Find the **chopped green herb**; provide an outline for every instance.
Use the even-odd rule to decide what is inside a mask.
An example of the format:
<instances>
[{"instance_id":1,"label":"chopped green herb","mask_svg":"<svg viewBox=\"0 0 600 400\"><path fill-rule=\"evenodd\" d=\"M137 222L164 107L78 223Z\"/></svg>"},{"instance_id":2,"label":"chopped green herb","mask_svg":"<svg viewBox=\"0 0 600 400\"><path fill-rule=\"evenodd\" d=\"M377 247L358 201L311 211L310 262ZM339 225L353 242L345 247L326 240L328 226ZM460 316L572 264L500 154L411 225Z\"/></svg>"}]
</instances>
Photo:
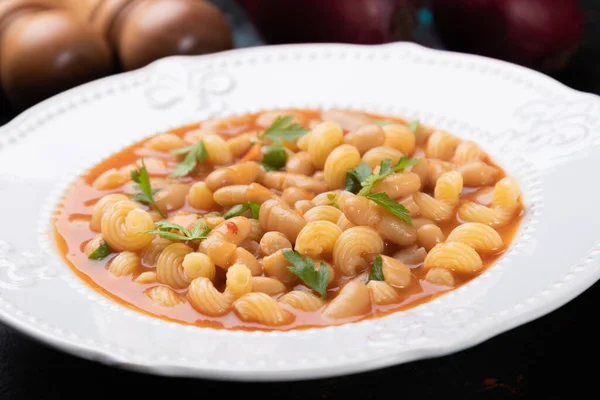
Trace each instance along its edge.
<instances>
[{"instance_id":1,"label":"chopped green herb","mask_svg":"<svg viewBox=\"0 0 600 400\"><path fill-rule=\"evenodd\" d=\"M248 202L234 206L227 211L223 215L224 219L229 219L234 217L239 216L246 212L246 211L251 210L252 218L254 219L258 219L260 210L260 204L255 203L251 202Z\"/></svg>"},{"instance_id":2,"label":"chopped green herb","mask_svg":"<svg viewBox=\"0 0 600 400\"><path fill-rule=\"evenodd\" d=\"M331 201L334 201L336 198L336 194L334 193L328 193L327 195L327 199Z\"/></svg>"},{"instance_id":3,"label":"chopped green herb","mask_svg":"<svg viewBox=\"0 0 600 400\"><path fill-rule=\"evenodd\" d=\"M391 160L387 159L382 161L380 165L380 170L378 174L372 173L363 180L361 182L362 188L358 193L358 195L364 196L370 193L374 185L378 182L384 179L390 175L397 172L402 172L406 168L415 164L420 160L403 157L391 168Z\"/></svg>"},{"instance_id":4,"label":"chopped green herb","mask_svg":"<svg viewBox=\"0 0 600 400\"><path fill-rule=\"evenodd\" d=\"M355 194L359 192L362 187L361 183L372 173L371 169L367 163L360 163L357 167L348 171L346 175L344 190L349 191Z\"/></svg>"},{"instance_id":5,"label":"chopped green herb","mask_svg":"<svg viewBox=\"0 0 600 400\"><path fill-rule=\"evenodd\" d=\"M414 133L416 133L417 129L419 128L420 122L419 120L415 120L408 124L408 128Z\"/></svg>"},{"instance_id":6,"label":"chopped green herb","mask_svg":"<svg viewBox=\"0 0 600 400\"><path fill-rule=\"evenodd\" d=\"M297 123L293 123L293 116L279 116L270 126L258 137L270 140L272 143L281 145L283 141L292 142L305 135L308 131L301 125Z\"/></svg>"},{"instance_id":7,"label":"chopped green herb","mask_svg":"<svg viewBox=\"0 0 600 400\"><path fill-rule=\"evenodd\" d=\"M172 153L177 154L186 154L186 156L182 162L178 164L176 168L173 173L168 176L173 178L185 176L189 174L196 166L198 162L202 162L206 160L208 156L208 153L203 141L201 141L193 145L178 149L172 150Z\"/></svg>"},{"instance_id":8,"label":"chopped green herb","mask_svg":"<svg viewBox=\"0 0 600 400\"><path fill-rule=\"evenodd\" d=\"M382 193L367 194L365 197L374 202L391 213L399 218L403 221L412 226L412 222L409 214L409 210L405 206L390 198L386 193L382 192Z\"/></svg>"},{"instance_id":9,"label":"chopped green herb","mask_svg":"<svg viewBox=\"0 0 600 400\"><path fill-rule=\"evenodd\" d=\"M267 170L279 170L285 166L288 156L286 150L280 145L272 145L267 147L263 155L262 164Z\"/></svg>"},{"instance_id":10,"label":"chopped green herb","mask_svg":"<svg viewBox=\"0 0 600 400\"><path fill-rule=\"evenodd\" d=\"M211 229L202 221L197 224L192 230L191 232L182 226L168 221L159 221L155 223L159 230L146 231L142 233L149 234L155 234L167 239L177 241L200 240L206 239L207 236ZM179 233L172 231L179 231Z\"/></svg>"},{"instance_id":11,"label":"chopped green herb","mask_svg":"<svg viewBox=\"0 0 600 400\"><path fill-rule=\"evenodd\" d=\"M368 280L380 281L384 281L384 278L382 268L382 259L381 255L377 255L371 268L370 274Z\"/></svg>"},{"instance_id":12,"label":"chopped green herb","mask_svg":"<svg viewBox=\"0 0 600 400\"><path fill-rule=\"evenodd\" d=\"M372 122L377 125L382 126L384 126L389 125L394 123L392 122L391 122L383 120L373 120Z\"/></svg>"},{"instance_id":13,"label":"chopped green herb","mask_svg":"<svg viewBox=\"0 0 600 400\"><path fill-rule=\"evenodd\" d=\"M108 245L105 241L102 241L102 242L99 247L94 250L88 257L88 259L95 260L101 260L107 256L112 252Z\"/></svg>"},{"instance_id":14,"label":"chopped green herb","mask_svg":"<svg viewBox=\"0 0 600 400\"><path fill-rule=\"evenodd\" d=\"M138 172L137 170L131 171L131 178L133 182L138 183L133 187L137 190L142 192L131 196L131 199L137 201L147 204L151 206L164 218L167 218L164 214L159 208L156 203L153 197L159 190L152 190L150 181L148 173L143 158L142 161L142 167Z\"/></svg>"},{"instance_id":15,"label":"chopped green herb","mask_svg":"<svg viewBox=\"0 0 600 400\"><path fill-rule=\"evenodd\" d=\"M321 297L326 298L327 286L329 275L329 270L325 264L321 262L318 270L315 270L314 261L309 257L302 258L302 257L298 252L287 249L282 251L288 262L293 264L287 268L294 274L301 278L307 286L314 290L321 295Z\"/></svg>"}]
</instances>

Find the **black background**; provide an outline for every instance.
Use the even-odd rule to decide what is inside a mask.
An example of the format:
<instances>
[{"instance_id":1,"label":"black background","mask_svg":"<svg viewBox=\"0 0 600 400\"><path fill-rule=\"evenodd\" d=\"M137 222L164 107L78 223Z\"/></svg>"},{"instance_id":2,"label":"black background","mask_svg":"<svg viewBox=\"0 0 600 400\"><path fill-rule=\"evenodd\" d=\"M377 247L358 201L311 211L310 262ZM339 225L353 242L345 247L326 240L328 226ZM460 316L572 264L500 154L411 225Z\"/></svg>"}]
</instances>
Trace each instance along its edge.
<instances>
[{"instance_id":1,"label":"black background","mask_svg":"<svg viewBox=\"0 0 600 400\"><path fill-rule=\"evenodd\" d=\"M475 347L450 356L420 361L367 373L324 380L268 384L241 383L169 378L140 374L109 367L62 353L38 343L0 324L0 399L60 399L73 397L106 399L128 390L138 398L185 396L192 398L213 398L232 395L239 398L257 395L264 399L381 399L390 397L400 399L504 399L525 398L560 399L597 398L596 388L599 377L597 364L600 354L600 333L595 329L600 315L600 284L596 284L583 294L563 307L537 320L503 334ZM580 90L600 94L600 26L596 23L600 10L599 0L585 1L589 21L585 42L567 69L552 76L567 85ZM0 124L12 117L5 113L0 116Z\"/></svg>"}]
</instances>

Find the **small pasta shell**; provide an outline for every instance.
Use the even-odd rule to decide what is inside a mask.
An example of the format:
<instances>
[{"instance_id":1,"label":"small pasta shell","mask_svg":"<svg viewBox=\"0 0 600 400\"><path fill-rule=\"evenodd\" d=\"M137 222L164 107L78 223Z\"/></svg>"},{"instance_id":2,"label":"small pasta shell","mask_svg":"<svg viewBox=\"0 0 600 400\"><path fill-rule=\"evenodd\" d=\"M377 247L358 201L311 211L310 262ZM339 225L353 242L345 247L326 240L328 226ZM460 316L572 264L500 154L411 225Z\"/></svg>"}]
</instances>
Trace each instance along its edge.
<instances>
[{"instance_id":1,"label":"small pasta shell","mask_svg":"<svg viewBox=\"0 0 600 400\"><path fill-rule=\"evenodd\" d=\"M453 218L455 205L439 201L426 194L421 192L413 193L413 200L418 205L420 213L424 216L434 221L445 221Z\"/></svg>"},{"instance_id":2,"label":"small pasta shell","mask_svg":"<svg viewBox=\"0 0 600 400\"><path fill-rule=\"evenodd\" d=\"M236 299L247 293L252 292L252 275L249 268L242 264L234 264L227 270L226 277L226 288L225 293L231 294L234 299Z\"/></svg>"},{"instance_id":3,"label":"small pasta shell","mask_svg":"<svg viewBox=\"0 0 600 400\"><path fill-rule=\"evenodd\" d=\"M505 208L500 207L496 208L491 208L472 202L468 202L461 205L458 210L458 217L463 222L478 222L495 228L503 226L512 220L515 212L515 207Z\"/></svg>"},{"instance_id":4,"label":"small pasta shell","mask_svg":"<svg viewBox=\"0 0 600 400\"><path fill-rule=\"evenodd\" d=\"M452 160L456 164L465 164L473 162L482 160L485 156L485 155L478 145L471 141L467 141L460 143L457 147Z\"/></svg>"},{"instance_id":5,"label":"small pasta shell","mask_svg":"<svg viewBox=\"0 0 600 400\"><path fill-rule=\"evenodd\" d=\"M317 206L310 209L304 213L304 218L306 222L321 221L328 221L336 224L342 214L342 213L338 208L331 206Z\"/></svg>"},{"instance_id":6,"label":"small pasta shell","mask_svg":"<svg viewBox=\"0 0 600 400\"><path fill-rule=\"evenodd\" d=\"M332 222L326 221L314 221L312 222L308 222L299 233L295 243L295 250L301 254L313 257L329 255L332 251L337 240L342 233L342 231L337 225Z\"/></svg>"},{"instance_id":7,"label":"small pasta shell","mask_svg":"<svg viewBox=\"0 0 600 400\"><path fill-rule=\"evenodd\" d=\"M335 243L333 250L333 257L335 268L340 271L343 275L349 276L353 276L359 271L365 270L369 265L366 258L367 256L380 254L383 250L384 245L383 241L379 235L374 229L363 226L357 226L342 232Z\"/></svg>"},{"instance_id":8,"label":"small pasta shell","mask_svg":"<svg viewBox=\"0 0 600 400\"><path fill-rule=\"evenodd\" d=\"M450 287L455 287L455 279L450 270L443 268L432 268L426 273L425 280L436 285L440 285Z\"/></svg>"},{"instance_id":9,"label":"small pasta shell","mask_svg":"<svg viewBox=\"0 0 600 400\"><path fill-rule=\"evenodd\" d=\"M376 281L372 280L368 282L367 287L370 291L373 302L378 305L385 305L392 304L400 302L401 298L396 289L395 289L387 283L383 281Z\"/></svg>"},{"instance_id":10,"label":"small pasta shell","mask_svg":"<svg viewBox=\"0 0 600 400\"><path fill-rule=\"evenodd\" d=\"M279 298L278 301L283 304L285 304L297 309L308 312L312 312L317 310L327 303L326 301L311 292L299 290L295 290L287 293Z\"/></svg>"},{"instance_id":11,"label":"small pasta shell","mask_svg":"<svg viewBox=\"0 0 600 400\"><path fill-rule=\"evenodd\" d=\"M337 319L367 315L371 310L371 299L370 292L365 283L359 280L352 280L345 285L340 291L338 295L330 302L323 312L324 316L331 319Z\"/></svg>"},{"instance_id":12,"label":"small pasta shell","mask_svg":"<svg viewBox=\"0 0 600 400\"><path fill-rule=\"evenodd\" d=\"M382 270L385 282L392 286L396 287L401 288L405 287L409 285L411 280L411 272L409 268L401 262L394 258L382 255Z\"/></svg>"},{"instance_id":13,"label":"small pasta shell","mask_svg":"<svg viewBox=\"0 0 600 400\"><path fill-rule=\"evenodd\" d=\"M409 155L414 152L416 139L415 140L415 135L407 126L399 124L390 124L383 127L386 139L384 145L401 151L404 155Z\"/></svg>"},{"instance_id":14,"label":"small pasta shell","mask_svg":"<svg viewBox=\"0 0 600 400\"><path fill-rule=\"evenodd\" d=\"M166 247L160 254L157 261L157 266L156 270L157 274L157 280L162 283L177 289L188 287L191 279L185 274L182 264L185 256L193 251L190 247L182 243L173 243Z\"/></svg>"},{"instance_id":15,"label":"small pasta shell","mask_svg":"<svg viewBox=\"0 0 600 400\"><path fill-rule=\"evenodd\" d=\"M452 171L454 167L451 163L433 159L428 160L427 182L430 187L434 187L438 179L443 173L447 172Z\"/></svg>"},{"instance_id":16,"label":"small pasta shell","mask_svg":"<svg viewBox=\"0 0 600 400\"><path fill-rule=\"evenodd\" d=\"M312 163L317 169L321 169L325 166L326 160L330 153L337 147L343 143L343 131L339 124L332 122L324 122L320 124L310 133L310 137L308 145L308 153L310 154Z\"/></svg>"},{"instance_id":17,"label":"small pasta shell","mask_svg":"<svg viewBox=\"0 0 600 400\"><path fill-rule=\"evenodd\" d=\"M483 263L477 252L466 244L459 242L446 242L436 245L427 255L424 262L425 269L434 268L445 268L454 271L464 273L472 273L479 272L483 267Z\"/></svg>"},{"instance_id":18,"label":"small pasta shell","mask_svg":"<svg viewBox=\"0 0 600 400\"><path fill-rule=\"evenodd\" d=\"M345 144L337 147L328 155L324 167L324 174L325 180L329 189L340 189L344 187L345 178L348 170L352 169L360 163L361 157L357 149L351 145Z\"/></svg>"},{"instance_id":19,"label":"small pasta shell","mask_svg":"<svg viewBox=\"0 0 600 400\"><path fill-rule=\"evenodd\" d=\"M132 274L140 265L140 258L137 254L133 252L126 251L120 253L114 258L111 261L108 267L109 272L116 276L124 276Z\"/></svg>"},{"instance_id":20,"label":"small pasta shell","mask_svg":"<svg viewBox=\"0 0 600 400\"><path fill-rule=\"evenodd\" d=\"M90 229L99 233L101 229L101 223L102 217L108 208L112 205L120 201L129 200L128 197L122 194L111 194L104 196L95 204L92 212L92 216L90 222Z\"/></svg>"},{"instance_id":21,"label":"small pasta shell","mask_svg":"<svg viewBox=\"0 0 600 400\"><path fill-rule=\"evenodd\" d=\"M214 262L205 254L201 253L194 252L186 254L182 262L183 271L187 277L191 280L200 277L205 277L213 281L215 277L216 271Z\"/></svg>"},{"instance_id":22,"label":"small pasta shell","mask_svg":"<svg viewBox=\"0 0 600 400\"><path fill-rule=\"evenodd\" d=\"M246 322L253 322L271 326L277 326L289 324L295 319L294 315L283 308L275 299L264 293L256 292L252 292L244 295L233 303L233 308L240 319Z\"/></svg>"},{"instance_id":23,"label":"small pasta shell","mask_svg":"<svg viewBox=\"0 0 600 400\"><path fill-rule=\"evenodd\" d=\"M153 239L152 235L142 233L154 229L154 222L148 213L140 208L136 203L128 200L124 200L113 204L103 213L101 224L101 232L104 239L112 250L119 251L134 251L142 249L151 243Z\"/></svg>"},{"instance_id":24,"label":"small pasta shell","mask_svg":"<svg viewBox=\"0 0 600 400\"><path fill-rule=\"evenodd\" d=\"M509 177L505 177L496 183L493 194L492 207L504 207L509 208L518 206L518 200L521 195L521 191L517 182L516 179Z\"/></svg>"},{"instance_id":25,"label":"small pasta shell","mask_svg":"<svg viewBox=\"0 0 600 400\"><path fill-rule=\"evenodd\" d=\"M145 265L150 266L154 266L156 263L161 252L168 246L174 242L167 239L157 236L153 240L150 245L144 248L142 252L142 260Z\"/></svg>"},{"instance_id":26,"label":"small pasta shell","mask_svg":"<svg viewBox=\"0 0 600 400\"><path fill-rule=\"evenodd\" d=\"M274 278L258 276L254 276L252 279L252 291L264 293L273 296L285 292L286 286L280 281Z\"/></svg>"},{"instance_id":27,"label":"small pasta shell","mask_svg":"<svg viewBox=\"0 0 600 400\"><path fill-rule=\"evenodd\" d=\"M84 250L84 254L88 257L101 246L106 242L103 240L102 235L96 235L95 237L86 243Z\"/></svg>"},{"instance_id":28,"label":"small pasta shell","mask_svg":"<svg viewBox=\"0 0 600 400\"><path fill-rule=\"evenodd\" d=\"M198 311L203 314L211 316L220 316L225 315L230 309L234 298L229 294L219 292L208 278L201 278L203 277L194 279L190 284L187 295L191 305Z\"/></svg>"},{"instance_id":29,"label":"small pasta shell","mask_svg":"<svg viewBox=\"0 0 600 400\"><path fill-rule=\"evenodd\" d=\"M340 190L333 190L335 191L330 191L321 193L315 196L312 200L315 206L328 205L332 205L336 203L338 198L338 197L342 191Z\"/></svg>"},{"instance_id":30,"label":"small pasta shell","mask_svg":"<svg viewBox=\"0 0 600 400\"><path fill-rule=\"evenodd\" d=\"M447 161L451 160L459 143L458 139L449 133L444 131L435 131L429 138L426 148L426 154L428 158L437 159Z\"/></svg>"},{"instance_id":31,"label":"small pasta shell","mask_svg":"<svg viewBox=\"0 0 600 400\"><path fill-rule=\"evenodd\" d=\"M355 226L354 224L349 221L345 214L341 213L336 223L342 230L342 231L346 231L346 230L351 228Z\"/></svg>"},{"instance_id":32,"label":"small pasta shell","mask_svg":"<svg viewBox=\"0 0 600 400\"><path fill-rule=\"evenodd\" d=\"M440 176L436 183L434 194L435 199L449 204L454 205L457 203L463 188L463 179L461 173L456 171L452 171L444 173Z\"/></svg>"},{"instance_id":33,"label":"small pasta shell","mask_svg":"<svg viewBox=\"0 0 600 400\"><path fill-rule=\"evenodd\" d=\"M485 224L475 222L471 222L460 225L452 230L446 241L449 242L461 242L471 247L478 252L495 252L501 250L504 246L503 240L496 230Z\"/></svg>"},{"instance_id":34,"label":"small pasta shell","mask_svg":"<svg viewBox=\"0 0 600 400\"><path fill-rule=\"evenodd\" d=\"M153 271L147 271L143 272L135 278L134 282L141 284L146 284L155 283L157 282L156 273Z\"/></svg>"},{"instance_id":35,"label":"small pasta shell","mask_svg":"<svg viewBox=\"0 0 600 400\"><path fill-rule=\"evenodd\" d=\"M165 307L173 307L182 302L182 300L177 292L166 286L155 286L145 291L145 294L155 303L160 306Z\"/></svg>"}]
</instances>

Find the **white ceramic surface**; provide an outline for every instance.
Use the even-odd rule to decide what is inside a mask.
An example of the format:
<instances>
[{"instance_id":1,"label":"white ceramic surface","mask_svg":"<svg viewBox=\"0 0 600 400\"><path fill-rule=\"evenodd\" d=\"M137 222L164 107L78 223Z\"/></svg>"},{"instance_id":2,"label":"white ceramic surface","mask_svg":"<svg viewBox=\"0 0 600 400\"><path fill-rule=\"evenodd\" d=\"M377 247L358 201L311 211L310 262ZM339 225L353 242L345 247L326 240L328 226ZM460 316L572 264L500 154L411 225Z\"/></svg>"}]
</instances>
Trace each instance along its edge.
<instances>
[{"instance_id":1,"label":"white ceramic surface","mask_svg":"<svg viewBox=\"0 0 600 400\"><path fill-rule=\"evenodd\" d=\"M0 208L3 217L0 226L0 320L16 329L70 353L109 364L158 374L241 380L281 380L314 378L358 372L458 351L538 317L574 298L600 277L600 215L597 204L599 189L592 178L600 158L600 100L595 96L576 92L538 73L498 61L431 50L411 44L395 44L383 46L309 45L253 48L200 57L164 59L138 71L103 79L66 92L33 108L0 129ZM81 172L127 144L157 132L212 116L283 107L343 107L410 116L477 142L521 182L527 213L512 247L499 262L474 281L430 303L380 319L327 328L285 332L247 332L206 329L161 321L111 302L78 279L57 255L50 231L50 218L66 187Z\"/></svg>"}]
</instances>

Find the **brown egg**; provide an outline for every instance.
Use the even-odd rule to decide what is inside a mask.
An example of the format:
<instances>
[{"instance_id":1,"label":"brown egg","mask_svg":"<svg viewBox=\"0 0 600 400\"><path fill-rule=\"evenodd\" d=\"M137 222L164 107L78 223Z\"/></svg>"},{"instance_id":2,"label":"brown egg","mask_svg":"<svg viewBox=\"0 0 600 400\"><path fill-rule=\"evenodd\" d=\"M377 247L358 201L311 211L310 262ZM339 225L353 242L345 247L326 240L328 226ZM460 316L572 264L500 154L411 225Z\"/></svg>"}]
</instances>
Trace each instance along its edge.
<instances>
[{"instance_id":1,"label":"brown egg","mask_svg":"<svg viewBox=\"0 0 600 400\"><path fill-rule=\"evenodd\" d=\"M157 59L173 55L193 55L210 53L229 49L233 46L231 30L223 14L215 6L200 0L138 0L121 10L109 34L110 42L117 51L122 65L125 70L131 70L144 66Z\"/></svg>"},{"instance_id":2,"label":"brown egg","mask_svg":"<svg viewBox=\"0 0 600 400\"><path fill-rule=\"evenodd\" d=\"M112 57L107 44L100 36L64 10L42 10L17 15L5 25L0 40L0 80L7 97L16 108L23 109L55 94L80 84L109 74L112 70Z\"/></svg>"}]
</instances>

